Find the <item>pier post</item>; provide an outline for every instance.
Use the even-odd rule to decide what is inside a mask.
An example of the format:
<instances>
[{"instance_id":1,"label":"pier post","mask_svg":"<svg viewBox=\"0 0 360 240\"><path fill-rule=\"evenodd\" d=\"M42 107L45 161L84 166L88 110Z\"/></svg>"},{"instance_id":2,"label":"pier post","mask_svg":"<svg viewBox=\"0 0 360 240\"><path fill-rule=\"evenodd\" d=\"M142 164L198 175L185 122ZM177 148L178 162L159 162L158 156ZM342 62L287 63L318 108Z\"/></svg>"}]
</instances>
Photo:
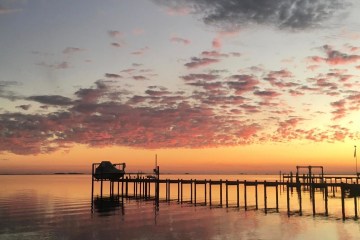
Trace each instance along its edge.
<instances>
[{"instance_id":1,"label":"pier post","mask_svg":"<svg viewBox=\"0 0 360 240\"><path fill-rule=\"evenodd\" d=\"M246 180L244 180L244 202L245 212L247 209L247 187Z\"/></svg>"},{"instance_id":2,"label":"pier post","mask_svg":"<svg viewBox=\"0 0 360 240\"><path fill-rule=\"evenodd\" d=\"M354 207L355 219L358 219L357 204L357 198L358 197L354 196Z\"/></svg>"},{"instance_id":3,"label":"pier post","mask_svg":"<svg viewBox=\"0 0 360 240\"><path fill-rule=\"evenodd\" d=\"M177 182L178 188L178 196L177 201L179 204L180 200L180 182L179 178Z\"/></svg>"},{"instance_id":4,"label":"pier post","mask_svg":"<svg viewBox=\"0 0 360 240\"><path fill-rule=\"evenodd\" d=\"M302 216L302 195L301 190L302 192L301 188L301 184L299 189L298 190L299 207L299 215Z\"/></svg>"},{"instance_id":5,"label":"pier post","mask_svg":"<svg viewBox=\"0 0 360 240\"><path fill-rule=\"evenodd\" d=\"M290 215L290 201L289 186L289 182L288 180L286 185L287 197L287 213L289 217Z\"/></svg>"},{"instance_id":6,"label":"pier post","mask_svg":"<svg viewBox=\"0 0 360 240\"><path fill-rule=\"evenodd\" d=\"M222 208L222 181L220 178L220 205Z\"/></svg>"},{"instance_id":7,"label":"pier post","mask_svg":"<svg viewBox=\"0 0 360 240\"><path fill-rule=\"evenodd\" d=\"M239 209L240 206L240 204L239 199L240 201L239 196L239 180L237 180L237 206Z\"/></svg>"},{"instance_id":8,"label":"pier post","mask_svg":"<svg viewBox=\"0 0 360 240\"><path fill-rule=\"evenodd\" d=\"M180 202L182 205L183 201L183 181L181 178L181 198Z\"/></svg>"},{"instance_id":9,"label":"pier post","mask_svg":"<svg viewBox=\"0 0 360 240\"><path fill-rule=\"evenodd\" d=\"M258 183L256 179L255 181L255 200L256 210L258 210Z\"/></svg>"},{"instance_id":10,"label":"pier post","mask_svg":"<svg viewBox=\"0 0 360 240\"><path fill-rule=\"evenodd\" d=\"M264 181L264 202L265 214L267 214L267 192L266 185L266 181Z\"/></svg>"},{"instance_id":11,"label":"pier post","mask_svg":"<svg viewBox=\"0 0 360 240\"><path fill-rule=\"evenodd\" d=\"M212 183L210 179L209 181L209 202L210 208L212 205Z\"/></svg>"},{"instance_id":12,"label":"pier post","mask_svg":"<svg viewBox=\"0 0 360 240\"><path fill-rule=\"evenodd\" d=\"M196 207L197 199L197 195L196 197L197 193L197 188L196 184L197 186L196 182L196 178L194 181L194 203Z\"/></svg>"},{"instance_id":13,"label":"pier post","mask_svg":"<svg viewBox=\"0 0 360 240\"><path fill-rule=\"evenodd\" d=\"M278 195L278 182L276 179L276 209L277 213L279 210Z\"/></svg>"},{"instance_id":14,"label":"pier post","mask_svg":"<svg viewBox=\"0 0 360 240\"><path fill-rule=\"evenodd\" d=\"M190 202L193 203L193 181L194 180L190 179L190 196L191 194L190 198Z\"/></svg>"},{"instance_id":15,"label":"pier post","mask_svg":"<svg viewBox=\"0 0 360 240\"><path fill-rule=\"evenodd\" d=\"M92 182L91 197L91 202L93 202L93 198L94 188L94 178L93 174L94 170L94 163L92 166L93 169L92 174Z\"/></svg>"},{"instance_id":16,"label":"pier post","mask_svg":"<svg viewBox=\"0 0 360 240\"><path fill-rule=\"evenodd\" d=\"M345 193L344 184L345 183L341 182L341 197L342 213L342 219L345 220Z\"/></svg>"},{"instance_id":17,"label":"pier post","mask_svg":"<svg viewBox=\"0 0 360 240\"><path fill-rule=\"evenodd\" d=\"M169 202L170 200L170 179L166 179L166 201Z\"/></svg>"},{"instance_id":18,"label":"pier post","mask_svg":"<svg viewBox=\"0 0 360 240\"><path fill-rule=\"evenodd\" d=\"M121 195L123 199L124 196L124 179L122 176L121 187Z\"/></svg>"},{"instance_id":19,"label":"pier post","mask_svg":"<svg viewBox=\"0 0 360 240\"><path fill-rule=\"evenodd\" d=\"M225 181L226 189L226 208L228 208L228 180Z\"/></svg>"},{"instance_id":20,"label":"pier post","mask_svg":"<svg viewBox=\"0 0 360 240\"><path fill-rule=\"evenodd\" d=\"M328 187L326 183L326 180L325 182L325 215L328 216Z\"/></svg>"},{"instance_id":21,"label":"pier post","mask_svg":"<svg viewBox=\"0 0 360 240\"><path fill-rule=\"evenodd\" d=\"M311 183L311 190L312 200L312 204L313 216L315 216L316 212L315 205L316 207L315 202L315 190L314 183Z\"/></svg>"},{"instance_id":22,"label":"pier post","mask_svg":"<svg viewBox=\"0 0 360 240\"><path fill-rule=\"evenodd\" d=\"M144 181L144 197L146 201L148 198L148 193L147 195L148 188L147 187L148 183L146 179L142 180Z\"/></svg>"},{"instance_id":23,"label":"pier post","mask_svg":"<svg viewBox=\"0 0 360 240\"><path fill-rule=\"evenodd\" d=\"M126 177L126 197L128 197L128 177Z\"/></svg>"},{"instance_id":24,"label":"pier post","mask_svg":"<svg viewBox=\"0 0 360 240\"><path fill-rule=\"evenodd\" d=\"M169 187L168 192L168 200L171 201L171 182L169 178L169 182L168 189Z\"/></svg>"},{"instance_id":25,"label":"pier post","mask_svg":"<svg viewBox=\"0 0 360 240\"><path fill-rule=\"evenodd\" d=\"M100 182L101 182L100 189L100 196L102 199L103 195L103 183L102 176Z\"/></svg>"},{"instance_id":26,"label":"pier post","mask_svg":"<svg viewBox=\"0 0 360 240\"><path fill-rule=\"evenodd\" d=\"M139 198L142 198L142 190L143 180L140 176L139 181Z\"/></svg>"},{"instance_id":27,"label":"pier post","mask_svg":"<svg viewBox=\"0 0 360 240\"><path fill-rule=\"evenodd\" d=\"M204 189L204 193L205 205L207 205L207 181L205 178Z\"/></svg>"},{"instance_id":28,"label":"pier post","mask_svg":"<svg viewBox=\"0 0 360 240\"><path fill-rule=\"evenodd\" d=\"M355 219L358 219L357 204L357 197L355 193L354 196L354 207ZM355 188L355 181L353 184Z\"/></svg>"}]
</instances>

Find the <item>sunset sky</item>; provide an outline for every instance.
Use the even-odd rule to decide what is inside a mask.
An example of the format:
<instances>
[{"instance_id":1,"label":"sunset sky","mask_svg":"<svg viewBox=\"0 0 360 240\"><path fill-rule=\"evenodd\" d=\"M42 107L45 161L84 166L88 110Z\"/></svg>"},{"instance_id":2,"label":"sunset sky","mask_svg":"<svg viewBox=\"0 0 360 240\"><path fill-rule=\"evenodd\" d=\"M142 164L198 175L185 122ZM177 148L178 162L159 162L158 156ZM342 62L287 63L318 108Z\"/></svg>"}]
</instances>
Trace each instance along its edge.
<instances>
[{"instance_id":1,"label":"sunset sky","mask_svg":"<svg viewBox=\"0 0 360 240\"><path fill-rule=\"evenodd\" d=\"M112 0L106 1L70 0L0 0L0 173L17 173L71 171L89 172L92 163L107 160L114 162L126 162L129 171L151 170L157 153L161 170L166 172L261 173L295 170L296 165L323 165L328 172L355 172L354 145L360 144L360 2L355 0L279 0L275 1L261 0Z\"/></svg>"}]
</instances>

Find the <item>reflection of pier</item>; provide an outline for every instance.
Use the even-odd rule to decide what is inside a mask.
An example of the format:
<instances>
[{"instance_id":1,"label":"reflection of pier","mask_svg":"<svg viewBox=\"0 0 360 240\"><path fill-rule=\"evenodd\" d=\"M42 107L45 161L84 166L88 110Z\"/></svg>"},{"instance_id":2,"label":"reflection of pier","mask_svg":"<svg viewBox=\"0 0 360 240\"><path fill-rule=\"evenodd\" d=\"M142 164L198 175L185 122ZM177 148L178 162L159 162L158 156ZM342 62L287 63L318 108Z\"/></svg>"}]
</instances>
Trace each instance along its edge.
<instances>
[{"instance_id":1,"label":"reflection of pier","mask_svg":"<svg viewBox=\"0 0 360 240\"><path fill-rule=\"evenodd\" d=\"M331 176L327 176L323 174L323 169L321 175L314 175L313 173L301 175L297 172L297 174L281 175L280 181L268 181L224 180L172 179L160 179L159 166L154 169L155 176L151 177L146 173L126 173L124 177L117 180L110 180L110 197L116 200L123 201L124 198L131 199L154 200L157 206L160 201L168 202L175 201L180 204L189 203L196 205L205 205L221 207L231 207L244 208L245 210L254 209L259 209L259 200L263 200L264 212L272 211L279 212L279 197L281 190L286 192L286 208L289 216L295 213L303 215L303 194L309 192L311 203L312 215L317 215L316 209L317 201L315 195L316 192L321 192L323 197L324 213L319 213L328 217L329 207L328 199L331 198L335 199L339 197L341 199L342 219L346 219L346 208L345 199L353 198L354 219L358 219L357 201L360 191L360 187L357 177ZM294 205L291 201L294 190L297 195L298 207L293 211ZM229 198L229 194L236 195L235 200L231 202ZM249 197L255 201L255 205L249 205L248 201ZM114 188L115 182L117 185L117 193L115 193ZM268 202L269 195L275 202ZM92 189L92 200L94 193L94 186ZM93 176L93 186L95 180ZM101 186L101 196L103 195ZM336 193L340 191L340 196ZM240 204L240 199L243 204Z\"/></svg>"}]
</instances>

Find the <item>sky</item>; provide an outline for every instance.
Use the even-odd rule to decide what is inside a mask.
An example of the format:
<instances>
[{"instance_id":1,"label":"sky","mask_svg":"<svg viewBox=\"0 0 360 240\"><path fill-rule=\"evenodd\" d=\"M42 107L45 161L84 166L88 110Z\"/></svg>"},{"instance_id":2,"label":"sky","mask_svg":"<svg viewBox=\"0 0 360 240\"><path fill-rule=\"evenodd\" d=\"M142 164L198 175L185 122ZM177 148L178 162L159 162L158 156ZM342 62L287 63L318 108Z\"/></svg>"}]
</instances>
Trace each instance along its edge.
<instances>
[{"instance_id":1,"label":"sky","mask_svg":"<svg viewBox=\"0 0 360 240\"><path fill-rule=\"evenodd\" d=\"M294 170L296 165L323 165L326 172L356 173L355 145L360 145L360 78L360 19L358 15L360 4L357 0L244 0L240 1L228 0L110 0L104 1L86 0L0 0L0 173L90 172L91 163L106 160L114 162L126 162L128 171L151 171L156 153L161 170L165 172L224 173L273 173Z\"/></svg>"}]
</instances>

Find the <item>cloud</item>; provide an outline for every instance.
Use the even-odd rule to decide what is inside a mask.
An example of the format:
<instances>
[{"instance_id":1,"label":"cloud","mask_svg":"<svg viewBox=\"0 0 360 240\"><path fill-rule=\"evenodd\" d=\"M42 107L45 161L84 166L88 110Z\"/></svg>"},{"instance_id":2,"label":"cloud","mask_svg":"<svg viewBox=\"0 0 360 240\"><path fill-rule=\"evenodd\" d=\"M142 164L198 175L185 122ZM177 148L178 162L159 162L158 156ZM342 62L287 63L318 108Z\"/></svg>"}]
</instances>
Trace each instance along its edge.
<instances>
[{"instance_id":1,"label":"cloud","mask_svg":"<svg viewBox=\"0 0 360 240\"><path fill-rule=\"evenodd\" d=\"M235 90L235 93L240 95L250 91L254 90L254 88L259 82L256 78L255 76L249 75L232 75L227 83L230 88Z\"/></svg>"},{"instance_id":2,"label":"cloud","mask_svg":"<svg viewBox=\"0 0 360 240\"><path fill-rule=\"evenodd\" d=\"M323 62L328 64L331 65L341 65L355 63L360 60L360 55L343 53L337 50L334 50L333 47L332 47L328 45L324 45L321 49L326 53L327 57L313 56L309 58L312 62L319 63Z\"/></svg>"},{"instance_id":3,"label":"cloud","mask_svg":"<svg viewBox=\"0 0 360 240\"><path fill-rule=\"evenodd\" d=\"M332 102L330 105L336 109L331 113L334 115L333 120L336 120L342 118L346 116L346 111L345 104L346 104L345 100L339 100L341 101Z\"/></svg>"},{"instance_id":4,"label":"cloud","mask_svg":"<svg viewBox=\"0 0 360 240\"><path fill-rule=\"evenodd\" d=\"M123 36L123 35L120 31L114 30L109 30L108 33L109 36L113 38L118 38Z\"/></svg>"},{"instance_id":5,"label":"cloud","mask_svg":"<svg viewBox=\"0 0 360 240\"><path fill-rule=\"evenodd\" d=\"M207 66L211 64L218 63L219 61L218 59L208 58L201 58L193 57L190 62L183 64L188 68L195 68Z\"/></svg>"},{"instance_id":6,"label":"cloud","mask_svg":"<svg viewBox=\"0 0 360 240\"><path fill-rule=\"evenodd\" d=\"M261 90L256 90L255 92L254 90L254 95L255 95L268 99L278 97L280 94L281 96L281 94L275 91L269 90L259 91Z\"/></svg>"},{"instance_id":7,"label":"cloud","mask_svg":"<svg viewBox=\"0 0 360 240\"><path fill-rule=\"evenodd\" d=\"M189 40L184 38L178 37L171 37L170 40L171 42L176 43L180 43L184 45L188 45L192 42Z\"/></svg>"},{"instance_id":8,"label":"cloud","mask_svg":"<svg viewBox=\"0 0 360 240\"><path fill-rule=\"evenodd\" d=\"M85 50L80 48L74 47L68 47L63 50L63 54L71 54L83 51Z\"/></svg>"},{"instance_id":9,"label":"cloud","mask_svg":"<svg viewBox=\"0 0 360 240\"><path fill-rule=\"evenodd\" d=\"M40 95L36 96L31 96L26 99L28 100L38 102L43 104L59 106L68 106L73 104L73 101L69 98L58 95Z\"/></svg>"},{"instance_id":10,"label":"cloud","mask_svg":"<svg viewBox=\"0 0 360 240\"><path fill-rule=\"evenodd\" d=\"M291 81L288 81L293 78L293 74L289 71L284 69L281 70L277 71L271 71L267 73L266 77L264 77L264 80L269 81L272 86L275 86L279 88L289 88L298 86L298 84Z\"/></svg>"},{"instance_id":11,"label":"cloud","mask_svg":"<svg viewBox=\"0 0 360 240\"><path fill-rule=\"evenodd\" d=\"M147 77L141 75L137 75L132 77L133 79L138 81L149 80Z\"/></svg>"},{"instance_id":12,"label":"cloud","mask_svg":"<svg viewBox=\"0 0 360 240\"><path fill-rule=\"evenodd\" d=\"M111 46L119 48L123 47L126 44L123 38L124 37L123 33L119 32L121 31L114 30L110 30L107 32L111 39L115 41L111 43Z\"/></svg>"},{"instance_id":13,"label":"cloud","mask_svg":"<svg viewBox=\"0 0 360 240\"><path fill-rule=\"evenodd\" d=\"M105 77L108 78L122 78L122 76L118 74L110 73L105 73Z\"/></svg>"},{"instance_id":14,"label":"cloud","mask_svg":"<svg viewBox=\"0 0 360 240\"><path fill-rule=\"evenodd\" d=\"M26 111L27 110L29 110L31 106L32 105L29 104L25 105L20 105L16 107Z\"/></svg>"},{"instance_id":15,"label":"cloud","mask_svg":"<svg viewBox=\"0 0 360 240\"><path fill-rule=\"evenodd\" d=\"M190 74L188 75L183 76L179 77L186 81L192 81L201 80L210 81L218 79L219 75L209 74Z\"/></svg>"},{"instance_id":16,"label":"cloud","mask_svg":"<svg viewBox=\"0 0 360 240\"><path fill-rule=\"evenodd\" d=\"M138 50L131 52L132 55L144 55L149 49L149 47L146 47L142 48Z\"/></svg>"},{"instance_id":17,"label":"cloud","mask_svg":"<svg viewBox=\"0 0 360 240\"><path fill-rule=\"evenodd\" d=\"M21 86L21 83L14 81L0 81L0 98L9 99L7 100L13 101L21 99L23 99L23 97L19 95L16 92L9 90L6 89L12 87L17 87Z\"/></svg>"},{"instance_id":18,"label":"cloud","mask_svg":"<svg viewBox=\"0 0 360 240\"><path fill-rule=\"evenodd\" d=\"M70 68L70 66L68 62L67 61L63 61L63 62L52 64L47 63L43 62L38 63L37 65L49 68L61 70L62 69L66 69Z\"/></svg>"},{"instance_id":19,"label":"cloud","mask_svg":"<svg viewBox=\"0 0 360 240\"><path fill-rule=\"evenodd\" d=\"M203 51L201 54L202 56L212 58L220 58L225 57L223 58L229 57L229 54L219 53L221 52L215 51ZM234 55L236 55L235 52Z\"/></svg>"},{"instance_id":20,"label":"cloud","mask_svg":"<svg viewBox=\"0 0 360 240\"><path fill-rule=\"evenodd\" d=\"M345 9L348 5L348 1L334 0L306 0L302 1L294 0L279 0L275 1L261 0L245 0L239 1L227 0L221 1L221 4L216 0L152 0L157 3L168 7L172 9L179 9L184 8L189 9L191 13L202 16L203 23L233 30L241 28L250 24L268 25L272 25L280 29L290 29L294 30L312 28L320 26L328 20L332 18Z\"/></svg>"},{"instance_id":21,"label":"cloud","mask_svg":"<svg viewBox=\"0 0 360 240\"><path fill-rule=\"evenodd\" d=\"M216 37L218 38L214 38L212 42L212 47L216 49L220 49L222 47L222 43L220 38Z\"/></svg>"},{"instance_id":22,"label":"cloud","mask_svg":"<svg viewBox=\"0 0 360 240\"><path fill-rule=\"evenodd\" d=\"M114 42L110 44L112 45L111 46L120 48L123 47L123 44L115 42Z\"/></svg>"}]
</instances>

